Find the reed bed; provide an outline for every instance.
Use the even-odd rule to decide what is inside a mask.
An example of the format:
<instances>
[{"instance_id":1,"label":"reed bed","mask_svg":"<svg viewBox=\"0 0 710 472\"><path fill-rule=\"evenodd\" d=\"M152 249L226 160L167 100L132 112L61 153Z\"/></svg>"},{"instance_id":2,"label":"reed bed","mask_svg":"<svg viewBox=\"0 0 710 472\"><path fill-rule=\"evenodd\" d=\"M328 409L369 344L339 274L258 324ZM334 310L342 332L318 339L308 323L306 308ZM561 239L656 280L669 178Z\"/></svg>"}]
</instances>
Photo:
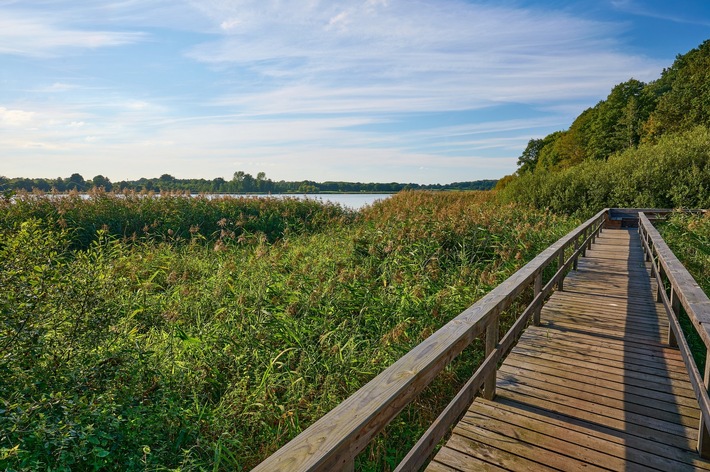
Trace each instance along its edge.
<instances>
[{"instance_id":1,"label":"reed bed","mask_svg":"<svg viewBox=\"0 0 710 472\"><path fill-rule=\"evenodd\" d=\"M0 206L0 285L3 289L0 306L0 468L15 470L248 470L324 414L579 222L519 205L501 205L484 192L404 192L356 213L316 202L188 199L181 196L149 198L143 195L56 198L28 194ZM389 470L469 375L482 352L476 345L437 379L358 459L359 470Z\"/></svg>"}]
</instances>

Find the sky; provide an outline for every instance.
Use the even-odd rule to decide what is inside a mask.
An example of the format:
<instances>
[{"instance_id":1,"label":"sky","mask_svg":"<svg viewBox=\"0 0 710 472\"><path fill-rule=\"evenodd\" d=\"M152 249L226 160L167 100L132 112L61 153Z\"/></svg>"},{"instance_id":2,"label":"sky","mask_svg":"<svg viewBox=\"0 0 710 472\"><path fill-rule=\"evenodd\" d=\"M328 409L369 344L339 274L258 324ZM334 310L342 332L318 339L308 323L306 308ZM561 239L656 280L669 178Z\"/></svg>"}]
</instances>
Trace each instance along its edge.
<instances>
[{"instance_id":1,"label":"sky","mask_svg":"<svg viewBox=\"0 0 710 472\"><path fill-rule=\"evenodd\" d=\"M273 180L445 183L499 178L512 172L528 141L568 127L577 115L606 97L613 86L632 78L651 82L680 55L710 39L710 0L498 0L81 0L0 0L0 176L57 178L79 173L88 179L100 174L114 181L170 174L178 178L231 178L235 171L264 172Z\"/></svg>"}]
</instances>

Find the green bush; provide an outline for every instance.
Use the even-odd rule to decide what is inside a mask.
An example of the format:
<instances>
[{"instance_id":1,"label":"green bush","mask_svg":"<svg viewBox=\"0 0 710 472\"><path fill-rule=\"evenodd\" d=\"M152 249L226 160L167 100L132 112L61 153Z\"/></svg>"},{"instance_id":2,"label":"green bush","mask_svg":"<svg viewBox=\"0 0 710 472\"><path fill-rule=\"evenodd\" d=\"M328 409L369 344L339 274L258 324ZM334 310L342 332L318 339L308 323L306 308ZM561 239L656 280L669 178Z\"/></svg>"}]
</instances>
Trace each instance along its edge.
<instances>
[{"instance_id":1,"label":"green bush","mask_svg":"<svg viewBox=\"0 0 710 472\"><path fill-rule=\"evenodd\" d=\"M503 201L529 203L538 208L547 208L567 214L591 215L605 207L640 208L707 208L710 204L710 128L698 127L691 131L662 137L656 144L647 143L613 156L607 161L586 161L576 166L560 171L528 173L514 179L499 192Z\"/></svg>"}]
</instances>

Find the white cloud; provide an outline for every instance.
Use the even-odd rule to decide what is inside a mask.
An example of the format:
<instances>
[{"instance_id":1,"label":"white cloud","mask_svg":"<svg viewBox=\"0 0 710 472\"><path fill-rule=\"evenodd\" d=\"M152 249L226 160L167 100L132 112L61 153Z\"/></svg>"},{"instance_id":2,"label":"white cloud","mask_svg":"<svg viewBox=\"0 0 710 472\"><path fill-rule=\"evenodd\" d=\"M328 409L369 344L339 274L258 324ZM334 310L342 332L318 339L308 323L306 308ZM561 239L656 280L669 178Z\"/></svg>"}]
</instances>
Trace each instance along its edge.
<instances>
[{"instance_id":1,"label":"white cloud","mask_svg":"<svg viewBox=\"0 0 710 472\"><path fill-rule=\"evenodd\" d=\"M145 34L137 32L102 31L91 29L81 29L62 26L51 15L5 10L0 12L0 54L8 54L25 56L40 57L55 54L64 49L88 49L123 45L137 42L145 39Z\"/></svg>"},{"instance_id":2,"label":"white cloud","mask_svg":"<svg viewBox=\"0 0 710 472\"><path fill-rule=\"evenodd\" d=\"M4 107L0 107L0 121L3 125L12 126L25 126L32 122L32 121L36 113L27 111L20 110L16 110L8 109Z\"/></svg>"},{"instance_id":3,"label":"white cloud","mask_svg":"<svg viewBox=\"0 0 710 472\"><path fill-rule=\"evenodd\" d=\"M662 67L659 62L619 52L611 38L621 25L582 19L560 11L541 11L507 7L486 6L458 1L422 2L389 1L281 2L274 0L224 2L207 0L202 3L202 11L219 24L229 20L236 12L246 12L237 35L228 35L217 41L201 44L188 51L188 56L204 63L232 67L261 81L261 89L226 95L218 102L246 113L390 113L471 109L501 103L547 103L599 96L609 90L611 86L632 76L644 80L656 78Z\"/></svg>"},{"instance_id":4,"label":"white cloud","mask_svg":"<svg viewBox=\"0 0 710 472\"><path fill-rule=\"evenodd\" d=\"M221 29L227 31L234 29L240 25L241 21L237 18L230 18L223 21L220 25Z\"/></svg>"}]
</instances>

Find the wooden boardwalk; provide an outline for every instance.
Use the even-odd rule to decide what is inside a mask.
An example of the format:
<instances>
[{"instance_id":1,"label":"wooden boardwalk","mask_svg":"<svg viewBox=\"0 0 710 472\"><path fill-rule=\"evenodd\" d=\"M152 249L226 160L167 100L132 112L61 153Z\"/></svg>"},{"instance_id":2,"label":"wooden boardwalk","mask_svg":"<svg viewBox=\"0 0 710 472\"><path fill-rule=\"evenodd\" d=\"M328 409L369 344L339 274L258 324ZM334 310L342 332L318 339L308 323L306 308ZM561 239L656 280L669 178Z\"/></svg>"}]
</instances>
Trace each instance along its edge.
<instances>
[{"instance_id":1,"label":"wooden boardwalk","mask_svg":"<svg viewBox=\"0 0 710 472\"><path fill-rule=\"evenodd\" d=\"M710 462L700 458L696 451L699 415L698 405L679 351L667 346L668 322L662 305L655 303L655 280L651 280L636 230L606 229L579 263L578 271L570 273L565 280L564 291L554 293L542 310L541 326L527 329L498 372L496 398L492 401L477 397L427 469L432 471L627 470L710 470Z\"/></svg>"}]
</instances>

